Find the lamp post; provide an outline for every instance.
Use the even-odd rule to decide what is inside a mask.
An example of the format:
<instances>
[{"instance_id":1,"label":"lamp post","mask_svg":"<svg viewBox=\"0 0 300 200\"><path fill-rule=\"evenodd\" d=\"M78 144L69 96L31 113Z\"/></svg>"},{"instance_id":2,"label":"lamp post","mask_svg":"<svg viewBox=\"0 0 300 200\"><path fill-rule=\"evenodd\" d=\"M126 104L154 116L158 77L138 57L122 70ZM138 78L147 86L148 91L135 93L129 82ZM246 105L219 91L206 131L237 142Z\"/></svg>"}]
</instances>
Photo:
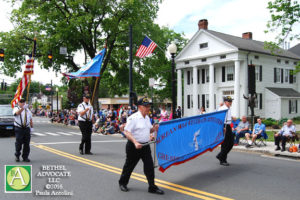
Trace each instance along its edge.
<instances>
[{"instance_id":1,"label":"lamp post","mask_svg":"<svg viewBox=\"0 0 300 200\"><path fill-rule=\"evenodd\" d=\"M59 90L56 86L56 91L57 95L56 93L57 99L57 115L58 113L58 90Z\"/></svg>"},{"instance_id":2,"label":"lamp post","mask_svg":"<svg viewBox=\"0 0 300 200\"><path fill-rule=\"evenodd\" d=\"M176 85L175 80L176 82L175 77L175 55L177 51L177 47L174 41L168 46L168 50L171 55L172 61L171 68L172 66L172 81L171 79L172 87L172 113L173 119L176 119L176 98L175 83Z\"/></svg>"}]
</instances>

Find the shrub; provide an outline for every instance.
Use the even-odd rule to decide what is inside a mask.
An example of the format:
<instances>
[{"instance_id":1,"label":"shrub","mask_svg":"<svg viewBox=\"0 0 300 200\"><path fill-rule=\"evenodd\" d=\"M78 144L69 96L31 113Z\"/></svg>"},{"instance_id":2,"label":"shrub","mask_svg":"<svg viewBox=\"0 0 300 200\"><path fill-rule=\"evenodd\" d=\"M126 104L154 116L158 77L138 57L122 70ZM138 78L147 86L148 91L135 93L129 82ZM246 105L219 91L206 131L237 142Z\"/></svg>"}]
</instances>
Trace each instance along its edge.
<instances>
[{"instance_id":1,"label":"shrub","mask_svg":"<svg viewBox=\"0 0 300 200\"><path fill-rule=\"evenodd\" d=\"M271 118L266 118L268 119L262 120L262 123L266 125L267 126L278 125L277 121Z\"/></svg>"}]
</instances>

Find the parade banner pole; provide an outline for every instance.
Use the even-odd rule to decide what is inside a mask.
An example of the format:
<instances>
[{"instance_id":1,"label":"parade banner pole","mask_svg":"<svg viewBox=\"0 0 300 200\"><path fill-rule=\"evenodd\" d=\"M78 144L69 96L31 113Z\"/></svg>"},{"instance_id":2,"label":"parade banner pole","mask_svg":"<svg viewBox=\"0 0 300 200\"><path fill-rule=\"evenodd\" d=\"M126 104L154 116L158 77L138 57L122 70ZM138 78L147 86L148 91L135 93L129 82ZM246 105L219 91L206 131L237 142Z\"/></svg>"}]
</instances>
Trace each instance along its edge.
<instances>
[{"instance_id":1,"label":"parade banner pole","mask_svg":"<svg viewBox=\"0 0 300 200\"><path fill-rule=\"evenodd\" d=\"M154 152L153 150L154 157L153 155L154 159L153 157L154 161L154 168L157 168L158 166L156 163L157 159L156 154L156 145L157 131L155 131L154 136L155 140L153 141L155 141L154 146Z\"/></svg>"}]
</instances>

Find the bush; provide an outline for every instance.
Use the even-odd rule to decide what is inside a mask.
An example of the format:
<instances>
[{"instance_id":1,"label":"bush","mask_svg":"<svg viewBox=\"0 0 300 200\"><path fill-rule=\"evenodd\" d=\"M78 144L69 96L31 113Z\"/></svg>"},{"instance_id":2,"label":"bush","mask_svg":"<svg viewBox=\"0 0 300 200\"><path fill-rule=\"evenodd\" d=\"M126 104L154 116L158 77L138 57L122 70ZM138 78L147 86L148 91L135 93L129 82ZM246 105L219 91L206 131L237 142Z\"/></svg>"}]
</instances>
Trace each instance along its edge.
<instances>
[{"instance_id":1,"label":"bush","mask_svg":"<svg viewBox=\"0 0 300 200\"><path fill-rule=\"evenodd\" d=\"M278 125L277 121L271 118L266 118L268 119L262 120L262 123L266 125L267 126L269 126Z\"/></svg>"},{"instance_id":2,"label":"bush","mask_svg":"<svg viewBox=\"0 0 300 200\"><path fill-rule=\"evenodd\" d=\"M286 118L282 118L278 123L278 125L283 126L284 123L287 122L288 119Z\"/></svg>"}]
</instances>

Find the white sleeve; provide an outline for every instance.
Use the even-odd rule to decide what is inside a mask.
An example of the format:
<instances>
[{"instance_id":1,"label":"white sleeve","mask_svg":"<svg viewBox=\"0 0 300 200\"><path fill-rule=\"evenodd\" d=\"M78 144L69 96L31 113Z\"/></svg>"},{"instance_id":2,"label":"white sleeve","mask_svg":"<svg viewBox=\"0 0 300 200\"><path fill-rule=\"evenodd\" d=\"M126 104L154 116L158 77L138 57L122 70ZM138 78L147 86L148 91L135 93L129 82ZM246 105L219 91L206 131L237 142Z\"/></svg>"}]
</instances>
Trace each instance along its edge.
<instances>
[{"instance_id":1,"label":"white sleeve","mask_svg":"<svg viewBox=\"0 0 300 200\"><path fill-rule=\"evenodd\" d=\"M13 112L13 114L14 116L19 109L18 107L14 107Z\"/></svg>"},{"instance_id":2,"label":"white sleeve","mask_svg":"<svg viewBox=\"0 0 300 200\"><path fill-rule=\"evenodd\" d=\"M125 130L132 133L132 129L133 130L135 126L135 122L134 122L133 118L128 118L127 121L126 125L124 129Z\"/></svg>"},{"instance_id":3,"label":"white sleeve","mask_svg":"<svg viewBox=\"0 0 300 200\"><path fill-rule=\"evenodd\" d=\"M79 113L83 111L84 109L82 105L83 104L79 104L77 108L77 113Z\"/></svg>"}]
</instances>

